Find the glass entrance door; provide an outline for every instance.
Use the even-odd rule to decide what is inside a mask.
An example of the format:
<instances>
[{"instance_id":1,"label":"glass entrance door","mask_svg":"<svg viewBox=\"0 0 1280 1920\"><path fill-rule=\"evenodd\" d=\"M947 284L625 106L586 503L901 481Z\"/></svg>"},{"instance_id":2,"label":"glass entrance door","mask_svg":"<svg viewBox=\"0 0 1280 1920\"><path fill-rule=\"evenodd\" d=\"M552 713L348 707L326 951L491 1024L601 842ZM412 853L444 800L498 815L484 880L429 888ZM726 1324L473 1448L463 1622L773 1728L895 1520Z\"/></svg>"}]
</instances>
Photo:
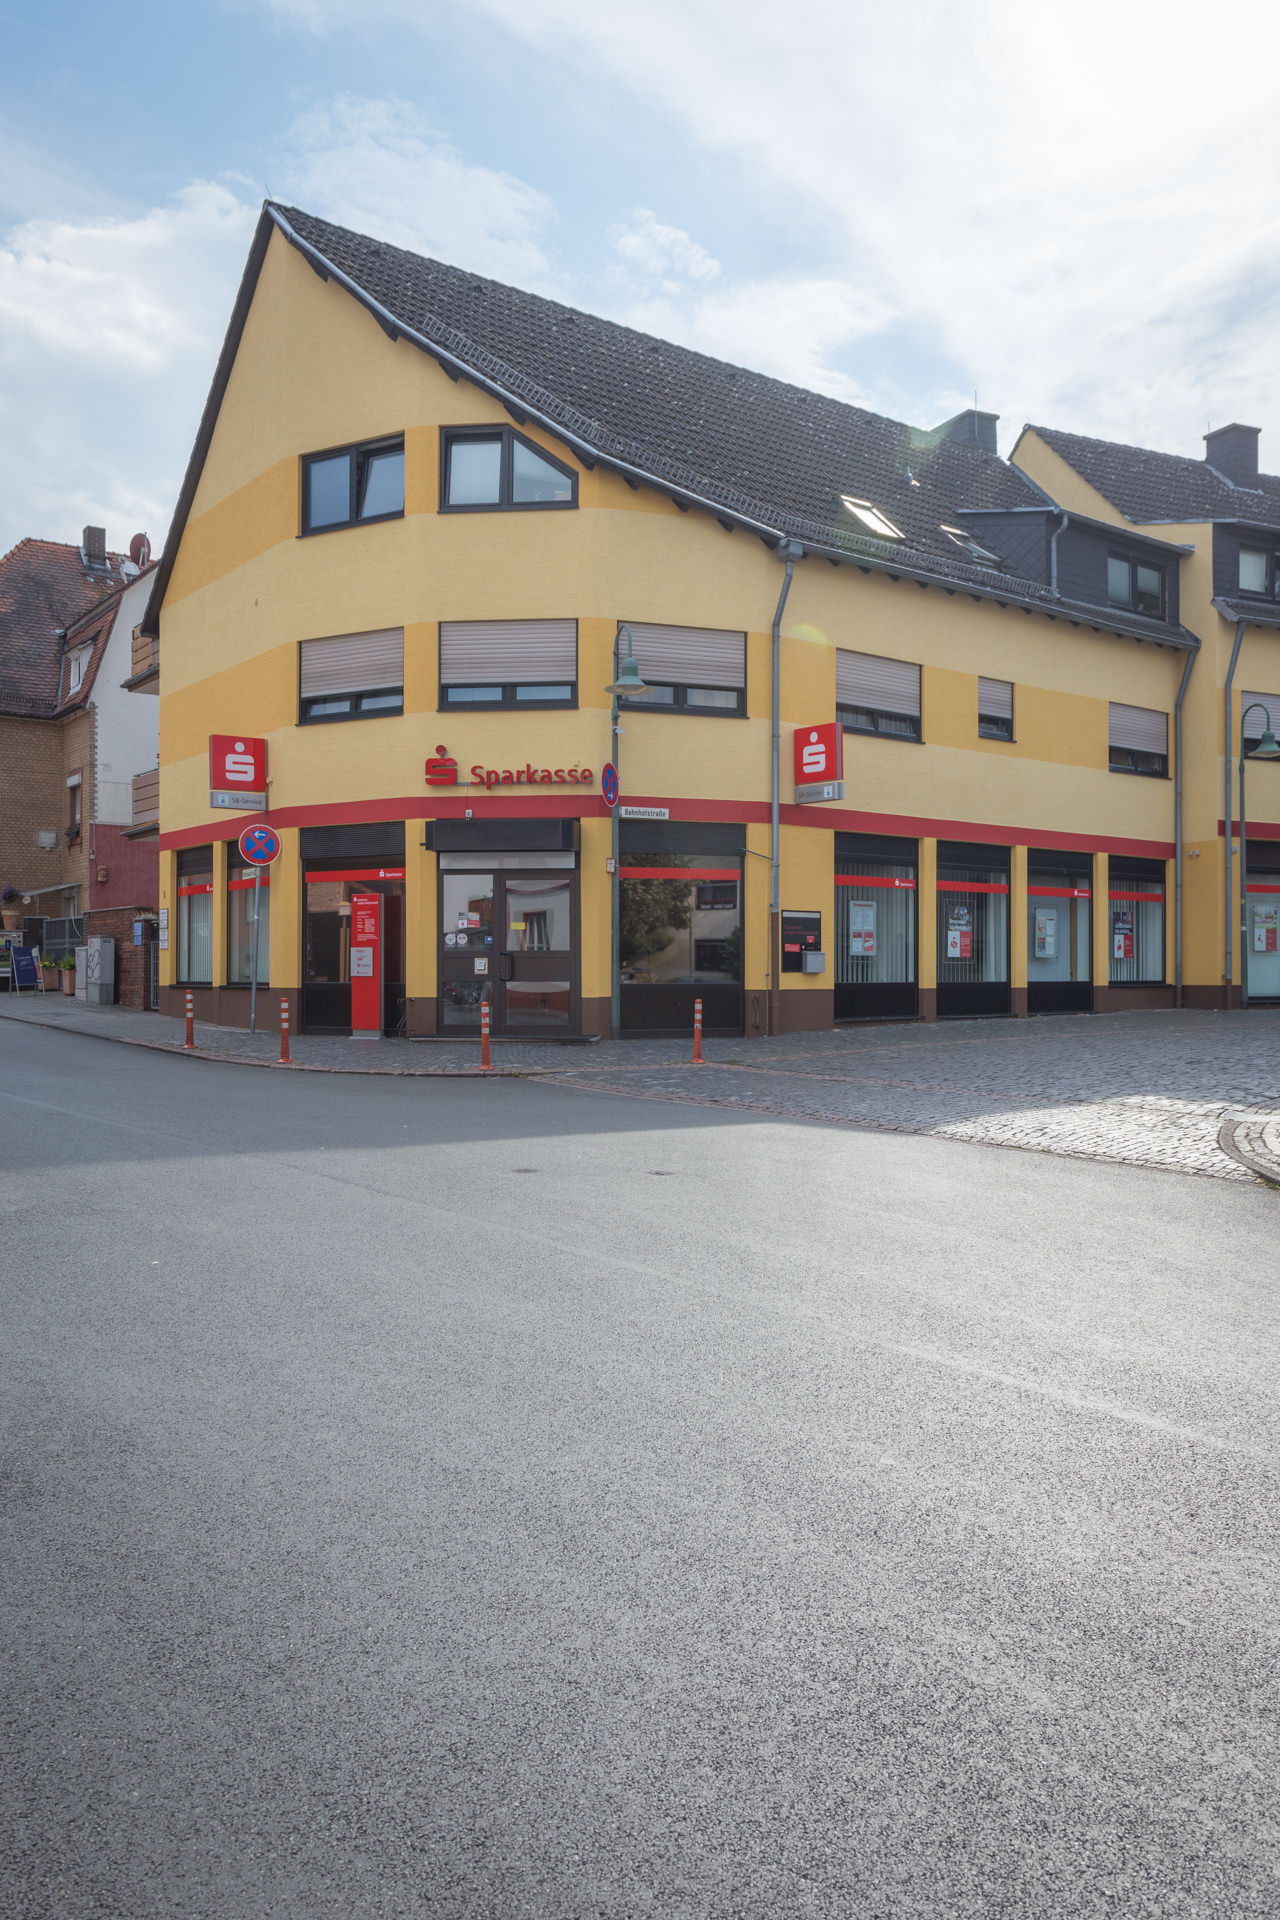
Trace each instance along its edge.
<instances>
[{"instance_id":1,"label":"glass entrance door","mask_svg":"<svg viewBox=\"0 0 1280 1920\"><path fill-rule=\"evenodd\" d=\"M579 968L577 918L577 875L573 871L448 872L440 878L440 1032L473 1033L479 1029L481 1005L488 1003L493 1033L556 1036L579 1031Z\"/></svg>"}]
</instances>

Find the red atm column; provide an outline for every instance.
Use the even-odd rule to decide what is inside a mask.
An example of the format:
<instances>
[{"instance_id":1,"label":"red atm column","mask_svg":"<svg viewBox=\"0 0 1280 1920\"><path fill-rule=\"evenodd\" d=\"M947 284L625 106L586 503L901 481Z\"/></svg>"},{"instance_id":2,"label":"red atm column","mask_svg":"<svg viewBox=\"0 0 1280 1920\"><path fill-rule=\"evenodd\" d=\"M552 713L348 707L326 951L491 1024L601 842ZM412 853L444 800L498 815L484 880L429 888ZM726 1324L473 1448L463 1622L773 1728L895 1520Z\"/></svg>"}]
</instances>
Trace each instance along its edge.
<instances>
[{"instance_id":1,"label":"red atm column","mask_svg":"<svg viewBox=\"0 0 1280 1920\"><path fill-rule=\"evenodd\" d=\"M352 1034L382 1034L382 951L381 928L382 897L378 894L354 893L351 900L352 922L350 954L351 1004Z\"/></svg>"}]
</instances>

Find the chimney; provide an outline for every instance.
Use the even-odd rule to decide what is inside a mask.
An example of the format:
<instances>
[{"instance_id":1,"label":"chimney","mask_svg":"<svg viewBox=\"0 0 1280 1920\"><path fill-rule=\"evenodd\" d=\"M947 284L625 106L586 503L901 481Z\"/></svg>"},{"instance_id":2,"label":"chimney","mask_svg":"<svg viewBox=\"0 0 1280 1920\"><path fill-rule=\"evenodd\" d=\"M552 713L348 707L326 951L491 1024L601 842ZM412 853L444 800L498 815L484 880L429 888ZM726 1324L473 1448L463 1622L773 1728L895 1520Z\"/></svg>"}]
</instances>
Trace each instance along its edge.
<instances>
[{"instance_id":1,"label":"chimney","mask_svg":"<svg viewBox=\"0 0 1280 1920\"><path fill-rule=\"evenodd\" d=\"M1234 486L1254 490L1258 487L1260 429L1234 423L1211 431L1204 436L1206 462Z\"/></svg>"},{"instance_id":2,"label":"chimney","mask_svg":"<svg viewBox=\"0 0 1280 1920\"><path fill-rule=\"evenodd\" d=\"M975 408L965 410L933 429L930 436L931 440L951 439L974 447L994 457L997 453L997 432L998 414L981 411Z\"/></svg>"},{"instance_id":3,"label":"chimney","mask_svg":"<svg viewBox=\"0 0 1280 1920\"><path fill-rule=\"evenodd\" d=\"M83 528L81 552L85 565L92 570L106 570L107 564L105 528L88 526Z\"/></svg>"}]
</instances>

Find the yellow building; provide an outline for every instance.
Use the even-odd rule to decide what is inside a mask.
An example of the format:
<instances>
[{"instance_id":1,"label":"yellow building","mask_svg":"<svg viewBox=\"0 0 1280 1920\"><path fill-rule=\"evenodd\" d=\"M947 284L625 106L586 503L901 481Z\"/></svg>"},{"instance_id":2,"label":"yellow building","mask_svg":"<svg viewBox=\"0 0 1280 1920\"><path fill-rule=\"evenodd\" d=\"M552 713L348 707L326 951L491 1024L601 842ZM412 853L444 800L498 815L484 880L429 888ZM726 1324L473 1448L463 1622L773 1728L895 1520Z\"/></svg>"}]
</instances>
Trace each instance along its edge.
<instances>
[{"instance_id":1,"label":"yellow building","mask_svg":"<svg viewBox=\"0 0 1280 1920\"><path fill-rule=\"evenodd\" d=\"M778 1033L856 1019L1171 1005L1178 993L1176 704L1199 729L1212 675L1190 671L1209 636L1179 606L1211 604L1199 528L1129 519L1028 429L1016 467L996 457L993 416L972 412L924 433L345 231L274 204L263 213L145 623L160 645L163 997L194 988L202 1017L247 1021L253 891L235 836L265 820L282 838L258 924L264 1025L285 997L303 1030L470 1034L487 1002L498 1034L565 1035L688 1030L697 997L710 1030ZM1197 873L1185 938L1187 996L1218 987L1210 894ZM1212 868L1211 773L1197 766L1186 782L1201 867ZM1243 670L1266 684L1248 638ZM605 777L617 749L618 807Z\"/></svg>"}]
</instances>

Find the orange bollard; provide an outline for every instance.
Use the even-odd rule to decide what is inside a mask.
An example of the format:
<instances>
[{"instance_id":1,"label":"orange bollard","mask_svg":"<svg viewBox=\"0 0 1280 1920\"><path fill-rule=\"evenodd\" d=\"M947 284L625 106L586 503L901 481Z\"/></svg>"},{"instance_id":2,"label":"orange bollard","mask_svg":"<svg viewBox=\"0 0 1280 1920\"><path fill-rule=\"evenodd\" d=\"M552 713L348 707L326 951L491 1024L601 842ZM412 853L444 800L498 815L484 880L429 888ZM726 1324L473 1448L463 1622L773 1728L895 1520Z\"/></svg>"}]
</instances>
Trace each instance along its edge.
<instances>
[{"instance_id":1,"label":"orange bollard","mask_svg":"<svg viewBox=\"0 0 1280 1920\"><path fill-rule=\"evenodd\" d=\"M490 1044L490 1008L487 1000L481 1005L481 1069L488 1069L492 1067Z\"/></svg>"},{"instance_id":2,"label":"orange bollard","mask_svg":"<svg viewBox=\"0 0 1280 1920\"><path fill-rule=\"evenodd\" d=\"M191 1050L194 1046L194 995L192 991L187 991L185 997L185 1034L184 1047Z\"/></svg>"},{"instance_id":3,"label":"orange bollard","mask_svg":"<svg viewBox=\"0 0 1280 1920\"><path fill-rule=\"evenodd\" d=\"M702 998L696 998L694 1005L694 1032L692 1064L705 1064L702 1049Z\"/></svg>"},{"instance_id":4,"label":"orange bollard","mask_svg":"<svg viewBox=\"0 0 1280 1920\"><path fill-rule=\"evenodd\" d=\"M289 1006L288 999L282 997L280 1005L280 1048L279 1065L291 1065Z\"/></svg>"}]
</instances>

